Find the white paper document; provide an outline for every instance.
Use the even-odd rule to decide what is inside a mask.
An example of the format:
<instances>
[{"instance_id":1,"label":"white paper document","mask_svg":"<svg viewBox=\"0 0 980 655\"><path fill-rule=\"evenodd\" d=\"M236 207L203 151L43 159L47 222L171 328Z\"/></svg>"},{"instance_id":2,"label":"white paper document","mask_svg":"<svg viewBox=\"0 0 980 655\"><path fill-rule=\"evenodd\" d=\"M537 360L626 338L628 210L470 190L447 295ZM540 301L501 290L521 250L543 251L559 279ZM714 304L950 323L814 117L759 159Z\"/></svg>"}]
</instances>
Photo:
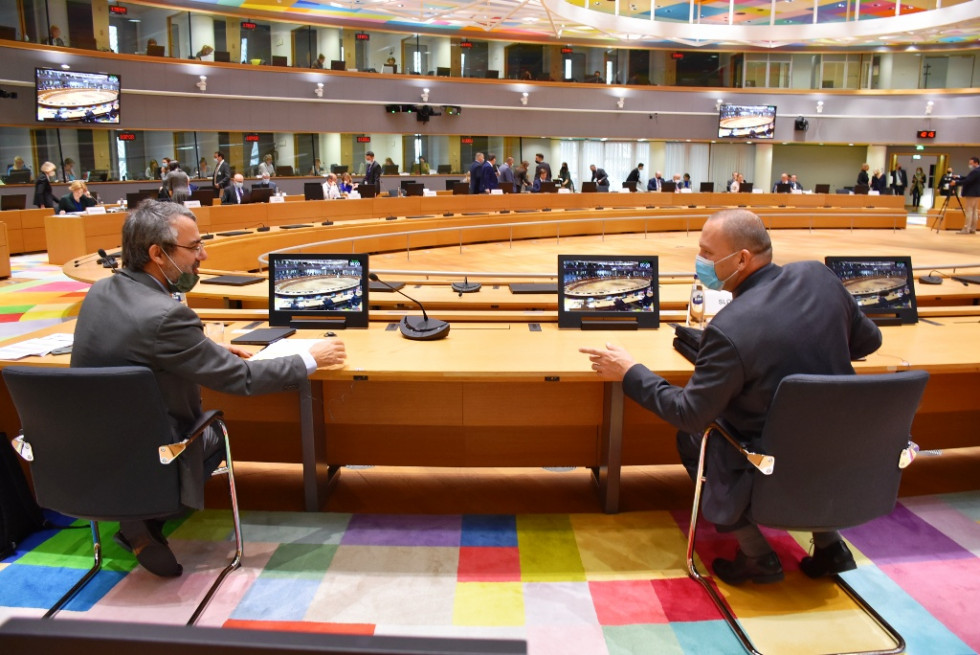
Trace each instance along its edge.
<instances>
[{"instance_id":1,"label":"white paper document","mask_svg":"<svg viewBox=\"0 0 980 655\"><path fill-rule=\"evenodd\" d=\"M16 360L31 356L44 356L57 349L72 346L74 337L73 333L57 333L36 338L5 346L0 348L0 360Z\"/></svg>"},{"instance_id":2,"label":"white paper document","mask_svg":"<svg viewBox=\"0 0 980 655\"><path fill-rule=\"evenodd\" d=\"M251 359L256 360L273 359L298 354L304 351L308 351L312 345L322 340L319 339L307 339L285 338L274 342L257 353L252 355Z\"/></svg>"}]
</instances>

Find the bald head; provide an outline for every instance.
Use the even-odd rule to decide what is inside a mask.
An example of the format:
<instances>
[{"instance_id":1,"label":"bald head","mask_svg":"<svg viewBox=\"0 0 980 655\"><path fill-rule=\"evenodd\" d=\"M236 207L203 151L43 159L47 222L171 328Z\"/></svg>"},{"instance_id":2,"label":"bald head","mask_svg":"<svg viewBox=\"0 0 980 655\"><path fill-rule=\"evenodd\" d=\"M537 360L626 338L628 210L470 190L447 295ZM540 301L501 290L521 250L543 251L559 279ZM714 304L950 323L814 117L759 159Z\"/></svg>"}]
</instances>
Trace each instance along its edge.
<instances>
[{"instance_id":1,"label":"bald head","mask_svg":"<svg viewBox=\"0 0 980 655\"><path fill-rule=\"evenodd\" d=\"M753 212L743 209L731 209L718 212L709 217L705 229L710 224L718 229L726 244L730 246L732 250L747 250L753 255L767 258L765 264L772 260L772 249L770 237L761 219Z\"/></svg>"},{"instance_id":2,"label":"bald head","mask_svg":"<svg viewBox=\"0 0 980 655\"><path fill-rule=\"evenodd\" d=\"M699 242L700 255L714 262L718 277L725 281L724 289L733 291L751 274L772 262L772 250L771 241L763 223L759 217L750 211L742 209L732 209L718 212L709 217L703 228Z\"/></svg>"}]
</instances>

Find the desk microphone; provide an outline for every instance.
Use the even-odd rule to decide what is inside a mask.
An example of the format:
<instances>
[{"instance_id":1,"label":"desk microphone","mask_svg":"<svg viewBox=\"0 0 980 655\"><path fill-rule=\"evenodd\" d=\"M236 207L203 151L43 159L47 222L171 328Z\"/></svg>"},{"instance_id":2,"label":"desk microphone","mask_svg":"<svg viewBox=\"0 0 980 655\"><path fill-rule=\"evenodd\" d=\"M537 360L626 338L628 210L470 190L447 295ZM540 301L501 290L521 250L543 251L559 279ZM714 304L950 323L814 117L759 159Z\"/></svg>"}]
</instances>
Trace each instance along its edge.
<instances>
[{"instance_id":1,"label":"desk microphone","mask_svg":"<svg viewBox=\"0 0 980 655\"><path fill-rule=\"evenodd\" d=\"M455 282L451 283L451 288L461 296L464 293L470 293L479 291L482 285L478 282L470 283L468 281L468 276L464 276L464 282Z\"/></svg>"},{"instance_id":2,"label":"desk microphone","mask_svg":"<svg viewBox=\"0 0 980 655\"><path fill-rule=\"evenodd\" d=\"M411 340L437 340L445 337L450 332L450 323L437 319L429 319L422 303L411 297L379 278L374 272L367 275L371 281L377 282L402 295L419 306L422 312L422 318L405 316L400 321L399 325L402 336Z\"/></svg>"},{"instance_id":3,"label":"desk microphone","mask_svg":"<svg viewBox=\"0 0 980 655\"><path fill-rule=\"evenodd\" d=\"M117 267L118 269L118 263L114 257L107 254L105 250L100 247L97 252L101 256L97 263L101 263L102 267L112 269L114 273Z\"/></svg>"}]
</instances>

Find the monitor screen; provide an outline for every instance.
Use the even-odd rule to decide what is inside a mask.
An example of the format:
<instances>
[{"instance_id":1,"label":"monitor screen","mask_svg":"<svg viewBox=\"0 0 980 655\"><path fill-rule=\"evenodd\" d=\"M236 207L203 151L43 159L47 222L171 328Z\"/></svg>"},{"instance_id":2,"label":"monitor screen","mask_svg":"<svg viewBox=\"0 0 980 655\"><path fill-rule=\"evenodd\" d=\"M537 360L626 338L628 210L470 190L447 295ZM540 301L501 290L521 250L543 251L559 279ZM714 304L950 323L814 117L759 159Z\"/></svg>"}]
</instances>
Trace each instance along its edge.
<instances>
[{"instance_id":1,"label":"monitor screen","mask_svg":"<svg viewBox=\"0 0 980 655\"><path fill-rule=\"evenodd\" d=\"M676 191L676 183L672 181L666 181L661 183L661 191L671 193Z\"/></svg>"},{"instance_id":2,"label":"monitor screen","mask_svg":"<svg viewBox=\"0 0 980 655\"><path fill-rule=\"evenodd\" d=\"M593 181L583 181L581 184L581 192L585 193L592 192L597 192L597 183Z\"/></svg>"},{"instance_id":3,"label":"monitor screen","mask_svg":"<svg viewBox=\"0 0 980 655\"><path fill-rule=\"evenodd\" d=\"M654 328L659 326L658 256L558 255L559 327L575 327L585 329Z\"/></svg>"},{"instance_id":4,"label":"monitor screen","mask_svg":"<svg viewBox=\"0 0 980 655\"><path fill-rule=\"evenodd\" d=\"M719 138L740 138L773 139L776 114L776 106L770 105L749 105L721 104L719 112L719 127L718 134Z\"/></svg>"},{"instance_id":5,"label":"monitor screen","mask_svg":"<svg viewBox=\"0 0 980 655\"><path fill-rule=\"evenodd\" d=\"M103 73L91 73L58 69L36 68L36 121L43 122L109 124L120 124L120 79L118 75Z\"/></svg>"},{"instance_id":6,"label":"monitor screen","mask_svg":"<svg viewBox=\"0 0 980 655\"><path fill-rule=\"evenodd\" d=\"M863 313L879 323L917 323L917 307L911 258L907 256L827 256L824 262L838 277L857 302Z\"/></svg>"},{"instance_id":7,"label":"monitor screen","mask_svg":"<svg viewBox=\"0 0 980 655\"><path fill-rule=\"evenodd\" d=\"M368 256L364 254L296 254L270 253L269 258L269 324L274 326L309 327L321 328L368 327Z\"/></svg>"}]
</instances>

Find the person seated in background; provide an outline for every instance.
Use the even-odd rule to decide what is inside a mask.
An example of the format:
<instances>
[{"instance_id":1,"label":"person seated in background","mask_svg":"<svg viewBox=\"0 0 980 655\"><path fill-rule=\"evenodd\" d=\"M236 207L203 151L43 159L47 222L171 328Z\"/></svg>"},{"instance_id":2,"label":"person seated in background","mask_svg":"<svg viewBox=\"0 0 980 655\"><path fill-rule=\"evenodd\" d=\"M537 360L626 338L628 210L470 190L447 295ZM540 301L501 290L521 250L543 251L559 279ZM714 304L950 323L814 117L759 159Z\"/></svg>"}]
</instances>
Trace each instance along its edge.
<instances>
[{"instance_id":1,"label":"person seated in background","mask_svg":"<svg viewBox=\"0 0 980 655\"><path fill-rule=\"evenodd\" d=\"M209 45L203 45L201 49L195 56L196 59L204 61L214 61L214 48Z\"/></svg>"},{"instance_id":2,"label":"person seated in background","mask_svg":"<svg viewBox=\"0 0 980 655\"><path fill-rule=\"evenodd\" d=\"M779 180L773 184L772 193L777 193L779 185L781 184L789 186L790 184L790 179L788 173L783 172L781 175Z\"/></svg>"},{"instance_id":3,"label":"person seated in background","mask_svg":"<svg viewBox=\"0 0 980 655\"><path fill-rule=\"evenodd\" d=\"M803 191L803 186L798 180L797 174L790 174L790 183L791 191Z\"/></svg>"},{"instance_id":4,"label":"person seated in background","mask_svg":"<svg viewBox=\"0 0 980 655\"><path fill-rule=\"evenodd\" d=\"M602 76L600 71L596 70L592 75L588 76L585 80L586 83L592 83L603 84L604 80Z\"/></svg>"},{"instance_id":5,"label":"person seated in background","mask_svg":"<svg viewBox=\"0 0 980 655\"><path fill-rule=\"evenodd\" d=\"M541 184L548 181L548 175L546 170L542 168L539 171L539 176L535 179L531 189L531 193L537 193L541 192Z\"/></svg>"},{"instance_id":6,"label":"person seated in background","mask_svg":"<svg viewBox=\"0 0 980 655\"><path fill-rule=\"evenodd\" d=\"M337 177L335 173L329 173L326 180L323 184L323 195L325 200L340 199L347 195L342 193L339 187Z\"/></svg>"},{"instance_id":7,"label":"person seated in background","mask_svg":"<svg viewBox=\"0 0 980 655\"><path fill-rule=\"evenodd\" d=\"M574 191L574 186L567 162L562 162L557 179L560 188L565 188Z\"/></svg>"},{"instance_id":8,"label":"person seated in background","mask_svg":"<svg viewBox=\"0 0 980 655\"><path fill-rule=\"evenodd\" d=\"M267 174L268 177L274 177L276 174L275 167L273 163L273 158L271 154L266 154L262 163L259 164L258 169L258 174L262 176Z\"/></svg>"},{"instance_id":9,"label":"person seated in background","mask_svg":"<svg viewBox=\"0 0 980 655\"><path fill-rule=\"evenodd\" d=\"M159 165L156 159L151 159L146 168L144 174L145 179L157 179L159 172Z\"/></svg>"},{"instance_id":10,"label":"person seated in background","mask_svg":"<svg viewBox=\"0 0 980 655\"><path fill-rule=\"evenodd\" d=\"M349 172L344 172L341 176L338 185L342 194L345 196L350 193L353 189L353 178Z\"/></svg>"},{"instance_id":11,"label":"person seated in background","mask_svg":"<svg viewBox=\"0 0 980 655\"><path fill-rule=\"evenodd\" d=\"M738 193L741 187L744 182L744 178L742 174L736 172L734 181L729 185L729 191L733 193Z\"/></svg>"},{"instance_id":12,"label":"person seated in background","mask_svg":"<svg viewBox=\"0 0 980 655\"><path fill-rule=\"evenodd\" d=\"M30 170L25 164L23 158L19 156L15 156L12 165L8 166L7 171L8 176L12 171Z\"/></svg>"},{"instance_id":13,"label":"person seated in background","mask_svg":"<svg viewBox=\"0 0 980 655\"><path fill-rule=\"evenodd\" d=\"M66 158L63 162L64 182L71 182L76 180L76 175L74 169L74 160L71 158Z\"/></svg>"},{"instance_id":14,"label":"person seated in background","mask_svg":"<svg viewBox=\"0 0 980 655\"><path fill-rule=\"evenodd\" d=\"M312 63L311 68L318 69L324 69L325 65L325 55L321 53L318 56L316 60Z\"/></svg>"},{"instance_id":15,"label":"person seated in background","mask_svg":"<svg viewBox=\"0 0 980 655\"><path fill-rule=\"evenodd\" d=\"M61 33L60 28L56 25L51 25L49 29L49 38L44 42L48 45L61 47L65 47L65 43L61 37Z\"/></svg>"},{"instance_id":16,"label":"person seated in background","mask_svg":"<svg viewBox=\"0 0 980 655\"><path fill-rule=\"evenodd\" d=\"M431 172L430 167L427 161L424 156L419 156L418 159L419 162L418 167L419 174L425 175L429 175Z\"/></svg>"},{"instance_id":17,"label":"person seated in background","mask_svg":"<svg viewBox=\"0 0 980 655\"><path fill-rule=\"evenodd\" d=\"M33 202L36 207L55 208L58 202L52 191L51 182L56 180L56 167L51 161L46 161L41 166L39 175L35 181L35 192Z\"/></svg>"},{"instance_id":18,"label":"person seated in background","mask_svg":"<svg viewBox=\"0 0 980 655\"><path fill-rule=\"evenodd\" d=\"M648 179L647 187L647 191L660 192L662 189L663 180L661 171L655 171L655 175Z\"/></svg>"},{"instance_id":19,"label":"person seated in background","mask_svg":"<svg viewBox=\"0 0 980 655\"><path fill-rule=\"evenodd\" d=\"M253 184L252 189L259 189L268 188L273 190L273 192L277 191L277 185L273 182L270 181L269 173L263 172L259 181Z\"/></svg>"},{"instance_id":20,"label":"person seated in background","mask_svg":"<svg viewBox=\"0 0 980 655\"><path fill-rule=\"evenodd\" d=\"M732 176L726 183L725 189L730 191L733 183L737 181L739 173L737 171L733 171Z\"/></svg>"},{"instance_id":21,"label":"person seated in background","mask_svg":"<svg viewBox=\"0 0 980 655\"><path fill-rule=\"evenodd\" d=\"M61 197L58 203L57 210L59 214L63 214L75 212L81 212L90 207L97 205L97 201L91 196L84 181L76 180L69 185L69 193Z\"/></svg>"},{"instance_id":22,"label":"person seated in background","mask_svg":"<svg viewBox=\"0 0 980 655\"><path fill-rule=\"evenodd\" d=\"M318 158L316 158L312 167L311 168L309 175L316 176L321 175L321 160Z\"/></svg>"},{"instance_id":23,"label":"person seated in background","mask_svg":"<svg viewBox=\"0 0 980 655\"><path fill-rule=\"evenodd\" d=\"M209 169L206 158L202 157L200 159L198 168L196 172L196 177L202 179L211 177L212 171Z\"/></svg>"},{"instance_id":24,"label":"person seated in background","mask_svg":"<svg viewBox=\"0 0 980 655\"><path fill-rule=\"evenodd\" d=\"M236 173L233 179L233 183L226 186L223 191L221 197L221 205L236 204L242 204L247 202L248 198L244 189L244 178L242 174Z\"/></svg>"}]
</instances>

